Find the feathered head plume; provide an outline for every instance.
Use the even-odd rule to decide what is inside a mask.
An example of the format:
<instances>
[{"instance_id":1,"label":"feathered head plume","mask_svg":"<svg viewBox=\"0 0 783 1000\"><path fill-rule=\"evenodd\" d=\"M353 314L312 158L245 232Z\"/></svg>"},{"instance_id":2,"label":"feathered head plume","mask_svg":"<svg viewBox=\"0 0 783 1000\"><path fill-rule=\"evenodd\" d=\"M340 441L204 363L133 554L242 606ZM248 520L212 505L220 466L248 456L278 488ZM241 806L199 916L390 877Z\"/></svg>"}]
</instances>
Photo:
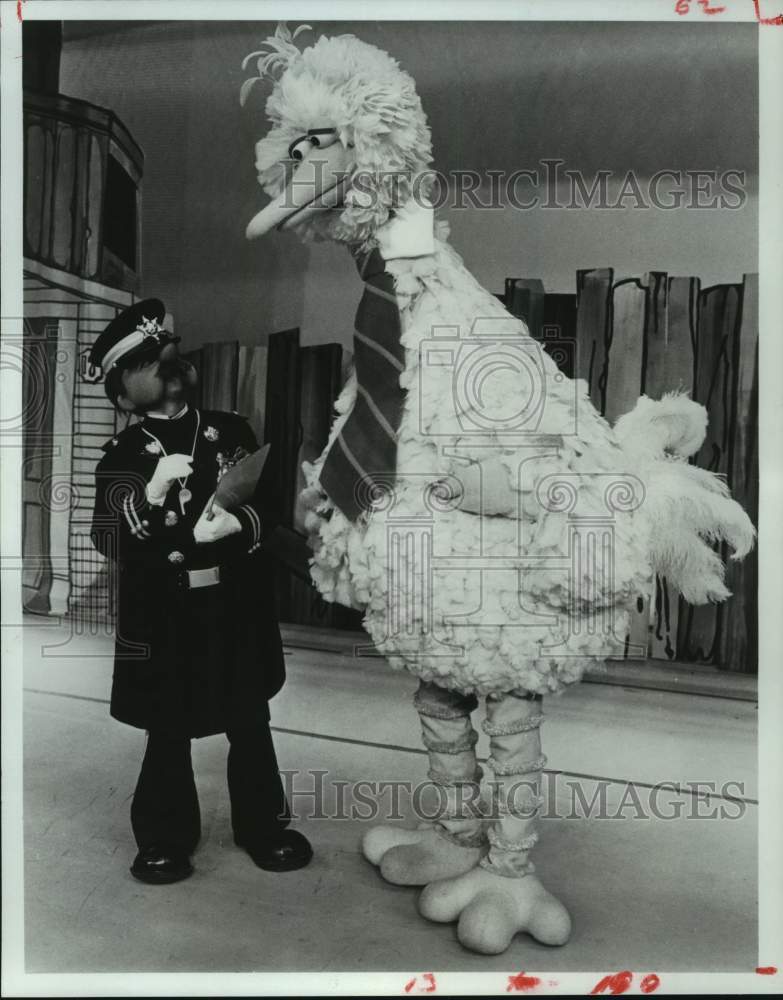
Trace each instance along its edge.
<instances>
[{"instance_id":1,"label":"feathered head plume","mask_svg":"<svg viewBox=\"0 0 783 1000\"><path fill-rule=\"evenodd\" d=\"M267 38L263 43L269 51L260 50L247 55L241 64L244 71L251 59L258 57L257 65L258 75L247 79L243 84L240 91L240 105L244 106L248 95L255 84L267 77L274 79L279 70L285 70L291 61L301 57L301 51L294 43L299 34L312 29L310 25L299 25L292 34L288 28L286 22L279 22L275 35Z\"/></svg>"},{"instance_id":2,"label":"feathered head plume","mask_svg":"<svg viewBox=\"0 0 783 1000\"><path fill-rule=\"evenodd\" d=\"M321 37L311 46L300 50L293 42L308 26L300 26L292 34L283 22L259 50L248 56L242 66L257 57L258 75L244 82L239 99L243 104L258 80L271 79L275 82L265 107L273 128L256 144L256 166L259 182L273 199L282 193L294 174L298 164L290 158L290 145L313 130L333 129L346 152L347 184L340 204L327 211L310 214L297 228L303 238L328 238L371 246L375 230L408 201L419 182L425 195L427 168L431 161L430 131L413 80L389 54L350 35Z\"/></svg>"}]
</instances>

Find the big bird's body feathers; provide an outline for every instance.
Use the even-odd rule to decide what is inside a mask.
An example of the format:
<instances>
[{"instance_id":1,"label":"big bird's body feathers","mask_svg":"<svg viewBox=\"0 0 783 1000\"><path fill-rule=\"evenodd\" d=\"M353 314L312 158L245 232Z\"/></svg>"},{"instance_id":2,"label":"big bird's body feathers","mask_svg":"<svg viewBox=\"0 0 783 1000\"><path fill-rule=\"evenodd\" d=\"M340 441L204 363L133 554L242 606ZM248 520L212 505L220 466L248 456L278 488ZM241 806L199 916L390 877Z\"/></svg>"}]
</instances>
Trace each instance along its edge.
<instances>
[{"instance_id":1,"label":"big bird's body feathers","mask_svg":"<svg viewBox=\"0 0 783 1000\"><path fill-rule=\"evenodd\" d=\"M400 380L408 390L399 434L398 473L390 503L357 525L346 518L320 489L318 479L322 462L354 405L357 382L350 378L337 403L338 416L321 459L307 468L307 523L314 549L313 578L324 598L365 610L365 626L392 666L464 692L489 693L523 687L536 691L557 690L606 657L609 650L620 656L630 609L652 574L643 509L644 487L638 463L623 448L590 403L585 384L565 379L520 323L474 280L451 247L438 239L435 254L428 258L393 262L407 364ZM515 347L525 343L541 368L544 396L533 426L509 437L505 426L473 432L468 404L459 412L453 390L454 368L427 365L428 354L439 345L432 332L439 327L465 332L464 343L481 345L481 336ZM459 503L428 503L426 487L441 480L467 482L488 469L502 476L509 508L501 517L463 511ZM598 516L611 524L613 555L583 579L574 581L569 553L578 519ZM416 547L400 551L389 542L400 526L424 515L433 562L427 567ZM500 414L511 409L519 391L519 372L512 368L496 371L484 387ZM394 621L404 622L404 627L389 630Z\"/></svg>"}]
</instances>

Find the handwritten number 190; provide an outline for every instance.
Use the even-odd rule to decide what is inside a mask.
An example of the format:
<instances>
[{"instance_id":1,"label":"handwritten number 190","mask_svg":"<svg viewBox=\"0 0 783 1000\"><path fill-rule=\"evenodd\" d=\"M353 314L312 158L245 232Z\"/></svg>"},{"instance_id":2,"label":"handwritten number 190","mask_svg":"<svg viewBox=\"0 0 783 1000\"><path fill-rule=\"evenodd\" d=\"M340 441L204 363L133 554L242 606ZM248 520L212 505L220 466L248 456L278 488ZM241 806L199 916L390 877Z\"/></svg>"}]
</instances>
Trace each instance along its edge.
<instances>
[{"instance_id":1,"label":"handwritten number 190","mask_svg":"<svg viewBox=\"0 0 783 1000\"><path fill-rule=\"evenodd\" d=\"M607 993L611 995L621 995L629 989L633 980L633 972L625 970L614 974L605 976L591 991L591 995ZM638 989L645 995L653 992L660 986L660 978L654 973L650 973L642 979Z\"/></svg>"}]
</instances>

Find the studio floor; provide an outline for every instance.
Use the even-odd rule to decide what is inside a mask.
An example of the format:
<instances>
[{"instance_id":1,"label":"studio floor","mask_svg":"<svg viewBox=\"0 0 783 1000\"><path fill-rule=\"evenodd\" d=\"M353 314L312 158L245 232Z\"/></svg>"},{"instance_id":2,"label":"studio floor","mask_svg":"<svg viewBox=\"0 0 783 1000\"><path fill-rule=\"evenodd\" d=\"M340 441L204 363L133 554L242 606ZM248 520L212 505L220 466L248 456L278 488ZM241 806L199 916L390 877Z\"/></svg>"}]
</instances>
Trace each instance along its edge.
<instances>
[{"instance_id":1,"label":"studio floor","mask_svg":"<svg viewBox=\"0 0 783 1000\"><path fill-rule=\"evenodd\" d=\"M481 971L519 969L559 970L750 971L756 966L756 711L753 702L586 683L546 703L547 721L543 733L558 808L543 822L535 862L544 882L568 905L575 928L569 945L555 950L518 936L506 955L488 958L468 953L457 943L454 926L427 923L416 912L417 889L390 886L360 855L357 844L367 821L350 817L351 789L357 780L425 780L426 766L411 698L416 682L389 670L382 661L304 649L287 650L288 683L271 705L280 768L297 770L295 810L307 811L317 772L325 772L326 806L334 814L341 786L348 818L298 820L315 847L313 864L297 873L271 874L258 870L233 843L229 823L223 736L194 741L194 763L201 802L203 834L193 878L170 887L149 887L134 880L127 870L135 852L128 816L145 734L117 723L108 714L112 641L108 635L73 635L67 625L29 618L25 630L25 912L27 972L197 972L419 970ZM609 818L567 818L574 785L588 801L603 786ZM698 800L687 790L658 793L658 818L649 815L652 786L661 783L712 782L718 795ZM488 754L483 734L479 754Z\"/></svg>"}]
</instances>

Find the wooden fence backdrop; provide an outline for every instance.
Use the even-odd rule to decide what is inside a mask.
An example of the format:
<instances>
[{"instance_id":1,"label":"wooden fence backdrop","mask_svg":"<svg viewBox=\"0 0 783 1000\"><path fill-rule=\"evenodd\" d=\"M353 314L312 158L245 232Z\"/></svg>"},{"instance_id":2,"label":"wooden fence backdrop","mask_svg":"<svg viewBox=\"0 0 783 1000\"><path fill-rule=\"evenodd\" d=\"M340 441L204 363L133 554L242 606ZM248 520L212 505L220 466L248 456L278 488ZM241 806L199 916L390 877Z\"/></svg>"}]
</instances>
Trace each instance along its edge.
<instances>
[{"instance_id":1,"label":"wooden fence backdrop","mask_svg":"<svg viewBox=\"0 0 783 1000\"><path fill-rule=\"evenodd\" d=\"M701 289L699 279L652 272L640 278L615 279L612 269L590 269L577 272L576 294L547 294L540 279L508 278L501 298L512 313L522 318L567 376L586 379L593 404L611 421L632 408L641 392L655 398L668 390L685 389L709 411L709 431L694 463L725 475L734 495L758 523L758 466L757 275L747 275L742 282ZM272 335L268 347L242 347L235 343L207 345L189 355L201 373L202 406L235 409L250 418L260 439L272 442L290 526L302 528L296 497L302 485L301 460L316 458L326 442L335 398L344 379L349 359L337 344L300 347L298 329ZM725 604L693 608L685 604L663 578L655 580L649 594L640 594L629 638L656 659L705 663L750 674L757 670L757 561L754 553L741 564L728 563L727 584L733 595ZM325 604L311 587L280 572L281 616L288 622L348 628L359 626L359 614Z\"/></svg>"},{"instance_id":2,"label":"wooden fence backdrop","mask_svg":"<svg viewBox=\"0 0 783 1000\"><path fill-rule=\"evenodd\" d=\"M522 318L569 375L586 379L594 406L611 421L631 409L641 392L655 399L668 390L683 389L708 409L709 423L707 438L692 462L725 476L734 496L758 524L758 275L746 275L741 283L724 284L702 289L698 277L673 277L654 271L641 277L615 280L612 269L588 269L577 272L577 295L548 295L538 280L508 279L502 298L511 312ZM733 596L723 604L694 607L686 605L665 579L657 578L650 594L641 596L630 639L647 647L652 658L712 664L721 668L750 673L757 671L757 558L755 552L740 563L728 563L727 585Z\"/></svg>"}]
</instances>

